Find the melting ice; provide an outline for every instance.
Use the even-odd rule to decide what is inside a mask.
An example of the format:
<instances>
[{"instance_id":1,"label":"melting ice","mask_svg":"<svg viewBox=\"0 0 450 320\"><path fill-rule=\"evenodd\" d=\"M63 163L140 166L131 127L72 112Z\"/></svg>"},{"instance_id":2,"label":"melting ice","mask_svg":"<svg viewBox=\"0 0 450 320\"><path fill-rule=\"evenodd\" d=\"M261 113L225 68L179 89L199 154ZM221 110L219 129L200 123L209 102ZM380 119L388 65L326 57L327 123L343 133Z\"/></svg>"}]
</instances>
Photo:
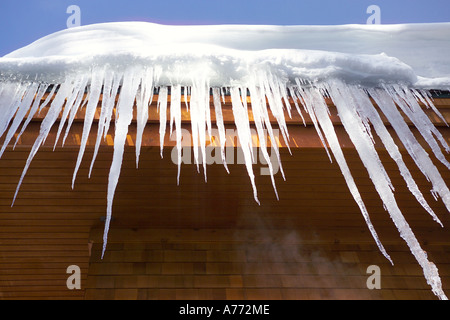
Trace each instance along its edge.
<instances>
[{"instance_id":1,"label":"melting ice","mask_svg":"<svg viewBox=\"0 0 450 320\"><path fill-rule=\"evenodd\" d=\"M224 166L228 172L225 154L225 131L222 112L225 91L231 96L233 116L255 200L259 203L252 165L254 159L251 126L255 126L262 153L269 166L274 192L278 196L264 133L274 142L273 124L268 115L273 116L286 144L290 139L285 117L297 112L303 118L302 112L308 113L330 159L336 161L371 233L382 254L393 263L374 227L342 151L325 99L329 97L336 106L341 121L365 167L391 219L423 270L425 278L436 296L446 300L437 268L428 258L396 203L393 186L375 148L374 133L378 136L390 156L395 162L410 191L428 214L442 227L441 222L426 200L405 164L398 147L380 117L386 117L412 159L431 184L433 196L442 200L450 211L450 191L428 154L416 139L401 112L413 123L429 146L435 158L450 169L445 155L450 149L446 141L421 108L421 104L431 108L444 121L421 83L432 83L450 87L450 81L441 77L435 81L417 74L415 69L396 58L381 54L363 54L297 49L244 50L218 45L218 39L208 42L204 27L201 40L174 44L161 43L161 32L175 36L162 26L146 25L144 29L154 32L143 36L141 23L101 25L77 28L51 35L0 60L0 135L5 139L0 152L0 157L17 134L15 144L35 114L44 108L49 108L19 180L13 203L19 194L21 184L33 159L54 125L59 122L55 146L65 141L77 111L83 107L86 111L80 148L73 176L74 185L84 153L99 101L102 96L94 155L91 161L90 176L101 142L106 137L115 110L114 153L109 175L103 248L105 253L115 191L119 179L127 134L135 110L137 115L136 162L138 167L143 134L148 118L148 106L152 102L154 93L158 93L157 107L160 117L160 140L162 157L164 136L176 131L177 154L181 165L181 109L186 107L190 114L194 156L199 171L202 162L205 181L207 178L205 144L212 131L211 111L215 112ZM92 53L76 52L82 44L95 44ZM280 30L274 27L272 31L284 40L289 29ZM278 146L273 144L279 167L284 178ZM105 39L115 38L123 46L119 49ZM439 34L448 34L449 25L442 25ZM248 33L254 35L254 28L249 26ZM249 111L253 116L253 124L249 119ZM59 141L66 124L63 140ZM211 95L214 107L210 108ZM165 132L169 123L170 133ZM48 91L48 97L41 101ZM384 32L394 32L388 28Z\"/></svg>"}]
</instances>

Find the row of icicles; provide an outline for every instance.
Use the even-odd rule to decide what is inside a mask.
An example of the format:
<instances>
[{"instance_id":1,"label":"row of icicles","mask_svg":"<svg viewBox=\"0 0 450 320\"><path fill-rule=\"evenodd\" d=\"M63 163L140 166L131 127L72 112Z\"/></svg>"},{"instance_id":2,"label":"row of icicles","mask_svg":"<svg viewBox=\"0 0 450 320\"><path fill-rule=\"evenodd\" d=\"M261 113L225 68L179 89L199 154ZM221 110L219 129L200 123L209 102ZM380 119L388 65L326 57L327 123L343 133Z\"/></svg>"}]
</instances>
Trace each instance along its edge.
<instances>
[{"instance_id":1,"label":"row of icicles","mask_svg":"<svg viewBox=\"0 0 450 320\"><path fill-rule=\"evenodd\" d=\"M331 98L336 107L341 121L369 174L386 210L424 272L425 278L435 294L441 299L447 299L442 287L437 268L427 257L396 203L393 186L376 151L372 131L380 138L386 150L396 163L411 193L436 222L442 226L441 222L425 199L404 162L398 147L383 122L380 113L385 116L416 165L432 185L431 193L437 200L439 196L450 212L450 192L445 182L426 151L419 143L402 115L400 109L419 131L436 158L450 169L450 165L441 149L448 153L450 149L444 138L421 108L421 104L432 109L445 121L433 104L430 94L426 91L413 89L397 84L383 84L376 88L343 83L338 78L313 84L299 79L289 82L267 73L261 72L241 86L233 86L226 88L210 87L208 79L193 79L189 86L181 84L161 85L158 77L152 68L130 68L124 72L115 72L105 68L94 68L90 74L67 76L64 82L58 85L36 83L0 82L0 137L7 133L0 153L0 158L15 135L17 142L34 115L44 108L48 108L18 184L13 203L32 160L39 148L45 141L52 127L59 122L55 147L62 136L63 146L76 114L81 108L85 108L84 124L80 147L72 182L73 187L84 153L99 101L101 97L101 112L98 121L97 138L89 172L90 176L102 138L106 138L115 108L114 154L109 174L107 204L107 215L104 232L103 255L106 248L108 231L112 215L113 199L119 178L128 128L132 121L135 106L137 116L136 161L138 165L143 132L148 120L148 107L153 100L154 91L158 91L158 109L160 116L160 131L161 155L168 122L176 137L178 157L181 158L181 108L186 107L190 114L193 149L196 163L203 163L206 180L205 151L207 136L211 136L212 125L210 104L211 94L221 146L223 162L228 172L225 158L225 130L222 112L225 92L231 96L233 116L255 199L259 203L252 167L253 151L249 110L253 116L253 124L257 132L262 153L269 167L275 193L276 189L272 166L264 136L267 132L271 141L275 141L270 115L274 117L287 145L289 138L285 117L286 112L290 117L294 108L303 119L302 111L308 113L330 158L336 161L372 235L384 256L392 263L373 226L370 217L347 164L331 119L325 97ZM274 148L284 178L278 147L275 143ZM252 102L247 105L247 93ZM178 180L181 161L178 161ZM170 104L168 97L170 89Z\"/></svg>"}]
</instances>

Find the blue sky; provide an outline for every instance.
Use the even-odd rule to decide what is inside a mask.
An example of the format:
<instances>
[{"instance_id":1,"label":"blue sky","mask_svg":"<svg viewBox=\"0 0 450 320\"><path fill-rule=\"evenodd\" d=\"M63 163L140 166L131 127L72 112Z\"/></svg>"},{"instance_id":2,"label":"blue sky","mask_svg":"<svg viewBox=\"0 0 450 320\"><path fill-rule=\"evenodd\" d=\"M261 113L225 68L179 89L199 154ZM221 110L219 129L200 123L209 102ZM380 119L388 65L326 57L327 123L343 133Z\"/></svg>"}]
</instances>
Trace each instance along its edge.
<instances>
[{"instance_id":1,"label":"blue sky","mask_svg":"<svg viewBox=\"0 0 450 320\"><path fill-rule=\"evenodd\" d=\"M220 1L214 0L92 0L0 0L0 57L46 35L66 28L66 22L69 16L66 12L68 5L78 5L81 10L81 25L105 22L138 20L166 24L263 24L286 25L318 25L365 24L369 16L366 12L369 5L378 5L381 9L381 24L410 23L450 22L450 0L440 0L413 1L409 0L224 0Z\"/></svg>"}]
</instances>

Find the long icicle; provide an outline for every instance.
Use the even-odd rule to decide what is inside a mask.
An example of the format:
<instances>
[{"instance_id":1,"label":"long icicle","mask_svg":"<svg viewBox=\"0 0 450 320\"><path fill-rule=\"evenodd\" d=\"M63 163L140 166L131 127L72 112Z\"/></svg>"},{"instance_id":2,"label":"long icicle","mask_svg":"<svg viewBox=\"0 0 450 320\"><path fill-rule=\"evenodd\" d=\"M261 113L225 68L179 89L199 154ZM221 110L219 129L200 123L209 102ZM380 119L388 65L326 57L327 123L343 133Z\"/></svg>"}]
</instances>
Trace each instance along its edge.
<instances>
[{"instance_id":1,"label":"long icicle","mask_svg":"<svg viewBox=\"0 0 450 320\"><path fill-rule=\"evenodd\" d=\"M412 253L422 268L427 282L431 286L433 293L443 300L448 300L442 289L442 285L437 268L433 263L429 261L426 253L421 247L410 227L397 205L387 174L368 135L365 131L364 126L355 109L355 107L348 98L351 94L347 89L346 85L336 80L325 86L338 110L341 120L370 176L378 193L400 234L408 245Z\"/></svg>"},{"instance_id":2,"label":"long icicle","mask_svg":"<svg viewBox=\"0 0 450 320\"><path fill-rule=\"evenodd\" d=\"M394 263L382 244L370 218L369 214L353 177L346 161L331 120L329 116L329 112L328 107L321 94L317 88L304 89L304 92L298 92L301 96L306 108L308 109L308 113L317 118L317 122L322 130L326 138L330 148L342 173L350 192L358 206L362 214L367 226L379 249L386 258L393 264Z\"/></svg>"},{"instance_id":3,"label":"long icicle","mask_svg":"<svg viewBox=\"0 0 450 320\"><path fill-rule=\"evenodd\" d=\"M3 106L2 115L0 118L0 136L2 136L7 129L18 108L27 89L27 84L20 84L16 85L12 83L7 83L0 97L0 102Z\"/></svg>"},{"instance_id":4,"label":"long icicle","mask_svg":"<svg viewBox=\"0 0 450 320\"><path fill-rule=\"evenodd\" d=\"M245 163L251 182L253 189L254 198L257 203L260 204L260 201L258 200L257 189L255 183L255 178L252 167L252 154L251 133L248 118L248 114L242 102L242 98L238 88L231 88L232 109L240 143L242 150L244 155Z\"/></svg>"},{"instance_id":5,"label":"long icicle","mask_svg":"<svg viewBox=\"0 0 450 320\"><path fill-rule=\"evenodd\" d=\"M408 126L397 108L391 95L386 90L369 88L368 91L390 123L406 149L418 168L431 183L433 188L432 193L440 196L448 211L450 211L450 191L438 170L431 160L428 154L420 144Z\"/></svg>"},{"instance_id":6,"label":"long icicle","mask_svg":"<svg viewBox=\"0 0 450 320\"><path fill-rule=\"evenodd\" d=\"M67 118L72 108L77 108L78 104L77 103L77 97L82 93L80 92L84 93L86 83L85 78L87 77L83 75L82 77L76 79L74 86L71 93L68 98L65 104L63 112L61 116L60 122L55 140L53 150L55 150L57 144L61 133L64 126Z\"/></svg>"},{"instance_id":7,"label":"long icicle","mask_svg":"<svg viewBox=\"0 0 450 320\"><path fill-rule=\"evenodd\" d=\"M168 100L167 102L168 96L168 88L166 87L160 87L159 92L157 105L160 116L160 127L159 131L160 137L160 155L162 159L163 157L164 141L167 123L167 112Z\"/></svg>"},{"instance_id":8,"label":"long icicle","mask_svg":"<svg viewBox=\"0 0 450 320\"><path fill-rule=\"evenodd\" d=\"M28 88L24 96L22 101L21 101L16 114L12 123L9 129L6 137L2 147L0 151L0 158L1 158L6 148L16 132L24 118L29 110L38 89L39 84L31 84Z\"/></svg>"},{"instance_id":9,"label":"long icicle","mask_svg":"<svg viewBox=\"0 0 450 320\"><path fill-rule=\"evenodd\" d=\"M14 205L17 196L24 178L33 159L37 152L39 148L45 141L49 133L51 128L57 119L60 113L64 103L68 95L73 84L73 80L69 77L60 87L43 121L42 121L39 134L35 141L34 145L33 145L21 176L18 184L13 198L12 205Z\"/></svg>"},{"instance_id":10,"label":"long icicle","mask_svg":"<svg viewBox=\"0 0 450 320\"><path fill-rule=\"evenodd\" d=\"M268 119L264 119L264 115L263 108L262 100L259 89L251 85L249 88L251 98L252 106L252 111L255 125L257 130L258 138L260 145L259 147L268 166L271 179L274 191L278 200L279 198L274 177L274 172L270 157L267 150L266 137L263 125L265 121L269 122Z\"/></svg>"},{"instance_id":11,"label":"long icicle","mask_svg":"<svg viewBox=\"0 0 450 320\"><path fill-rule=\"evenodd\" d=\"M178 160L177 183L179 186L180 181L182 154L182 148L181 141L182 143L181 120L181 85L176 85L172 86L171 97L170 109L171 119L171 134L172 132L172 119L175 125L176 144Z\"/></svg>"},{"instance_id":12,"label":"long icicle","mask_svg":"<svg viewBox=\"0 0 450 320\"><path fill-rule=\"evenodd\" d=\"M154 75L153 68L148 68L150 69L145 70L143 78L140 89L136 98L136 103L137 111L136 109L137 119L136 146L135 148L136 156L136 167L140 166L139 165L139 161L142 142L144 130L148 120L149 115L148 110L150 104L152 103L154 91Z\"/></svg>"},{"instance_id":13,"label":"long icicle","mask_svg":"<svg viewBox=\"0 0 450 320\"><path fill-rule=\"evenodd\" d=\"M133 117L133 107L138 89L141 82L141 77L139 74L138 69L132 68L125 72L121 93L117 107L117 118L115 126L114 151L112 163L110 169L108 181L107 210L103 240L102 259L105 253L107 244L107 238L112 216L112 209L114 196L120 174L128 128L132 121Z\"/></svg>"},{"instance_id":14,"label":"long icicle","mask_svg":"<svg viewBox=\"0 0 450 320\"><path fill-rule=\"evenodd\" d=\"M102 137L104 136L104 131L107 131L106 127L107 119L111 119L115 103L115 99L119 85L117 79L114 83L115 78L111 70L105 70L102 95L102 105L100 115L98 120L97 137L91 162L89 172L89 179L91 176L92 172L96 158L98 154L99 149Z\"/></svg>"},{"instance_id":15,"label":"long icicle","mask_svg":"<svg viewBox=\"0 0 450 320\"><path fill-rule=\"evenodd\" d=\"M79 152L75 169L73 174L72 183L72 188L74 188L75 181L85 150L88 139L91 129L92 124L94 120L95 114L98 104L100 97L104 79L104 75L105 69L98 69L96 68L92 70L91 90L86 108L82 137Z\"/></svg>"},{"instance_id":16,"label":"long icicle","mask_svg":"<svg viewBox=\"0 0 450 320\"><path fill-rule=\"evenodd\" d=\"M438 160L450 169L450 163L442 152L440 147L433 135L434 134L444 147L447 152L449 152L450 148L440 133L435 127L417 103L404 88L402 88L397 85L393 85L391 86L385 86L385 90L390 93L396 103L407 116L412 121L432 150Z\"/></svg>"},{"instance_id":17,"label":"long icicle","mask_svg":"<svg viewBox=\"0 0 450 320\"><path fill-rule=\"evenodd\" d=\"M20 138L24 132L28 125L32 120L38 110L40 105L41 105L41 101L50 85L46 84L41 84L37 93L36 94L34 101L30 109L26 120L22 126L22 127L16 138L15 145L14 143L14 148L15 148ZM44 107L46 106L41 106Z\"/></svg>"},{"instance_id":18,"label":"long icicle","mask_svg":"<svg viewBox=\"0 0 450 320\"><path fill-rule=\"evenodd\" d=\"M433 219L443 227L443 224L431 208L419 189L406 165L398 148L383 122L380 116L372 104L367 93L359 88L352 86L348 86L349 90L358 103L354 103L362 121L366 121L374 126L376 132L382 141L387 151L391 157L396 163L402 176L407 184L408 188L425 210L430 214Z\"/></svg>"},{"instance_id":19,"label":"long icicle","mask_svg":"<svg viewBox=\"0 0 450 320\"><path fill-rule=\"evenodd\" d=\"M221 148L221 154L222 162L228 174L230 172L227 165L226 158L225 150L226 140L226 132L224 124L223 116L222 112L221 97L220 98L221 93L221 89L219 88L213 88L212 90L214 107L215 107L216 120L216 124L218 128Z\"/></svg>"}]
</instances>

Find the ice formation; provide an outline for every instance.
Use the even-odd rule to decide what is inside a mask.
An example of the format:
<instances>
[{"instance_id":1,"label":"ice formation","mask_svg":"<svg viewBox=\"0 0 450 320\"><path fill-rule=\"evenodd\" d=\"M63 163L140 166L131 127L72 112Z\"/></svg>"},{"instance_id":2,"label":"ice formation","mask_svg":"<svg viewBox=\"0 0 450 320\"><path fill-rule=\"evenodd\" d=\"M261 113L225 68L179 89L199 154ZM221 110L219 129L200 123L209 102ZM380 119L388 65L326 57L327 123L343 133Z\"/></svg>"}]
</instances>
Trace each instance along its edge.
<instances>
[{"instance_id":1,"label":"ice formation","mask_svg":"<svg viewBox=\"0 0 450 320\"><path fill-rule=\"evenodd\" d=\"M75 116L80 107L86 109L82 138L73 178L74 185L84 153L98 103L102 96L96 143L90 169L91 173L102 138L106 136L115 109L114 153L108 180L107 215L104 233L103 254L106 248L115 190L119 179L126 138L136 106L136 163L138 167L143 132L148 119L148 106L157 92L160 124L161 157L167 124L175 131L179 158L181 154L181 109L187 107L190 113L194 155L198 167L201 162L207 180L205 143L212 130L211 110L215 111L224 165L227 171L222 104L225 93L231 96L233 115L255 201L259 202L252 166L253 152L249 111L252 113L262 152L268 164L275 193L277 193L264 135L266 129L271 140L275 140L270 115L274 117L287 145L289 135L285 115L308 113L331 160L336 161L374 239L383 255L392 262L376 232L341 149L324 97L330 97L335 105L343 125L355 147L388 213L423 270L427 282L439 298L446 299L437 268L428 258L396 203L392 184L375 149L373 134L378 136L389 154L396 163L411 193L437 223L443 225L422 194L405 164L398 147L382 121L381 114L386 117L417 166L432 184L432 194L450 210L450 192L445 182L426 151L416 140L400 111L408 117L419 131L438 160L450 168L443 150L448 154L450 147L420 107L422 103L431 108L445 121L433 104L427 89L450 89L450 65L447 53L449 48L450 24L382 26L285 27L265 26L233 26L177 27L136 22L101 24L70 29L47 36L0 59L0 137L5 136L0 158L16 134L16 143L34 115L44 108L48 109L18 184L13 203L32 160L55 124L59 122L55 148L66 126L62 142L63 146ZM274 147L284 179L279 151L275 143ZM210 109L210 96L215 108ZM49 96L42 102L45 93Z\"/></svg>"}]
</instances>

